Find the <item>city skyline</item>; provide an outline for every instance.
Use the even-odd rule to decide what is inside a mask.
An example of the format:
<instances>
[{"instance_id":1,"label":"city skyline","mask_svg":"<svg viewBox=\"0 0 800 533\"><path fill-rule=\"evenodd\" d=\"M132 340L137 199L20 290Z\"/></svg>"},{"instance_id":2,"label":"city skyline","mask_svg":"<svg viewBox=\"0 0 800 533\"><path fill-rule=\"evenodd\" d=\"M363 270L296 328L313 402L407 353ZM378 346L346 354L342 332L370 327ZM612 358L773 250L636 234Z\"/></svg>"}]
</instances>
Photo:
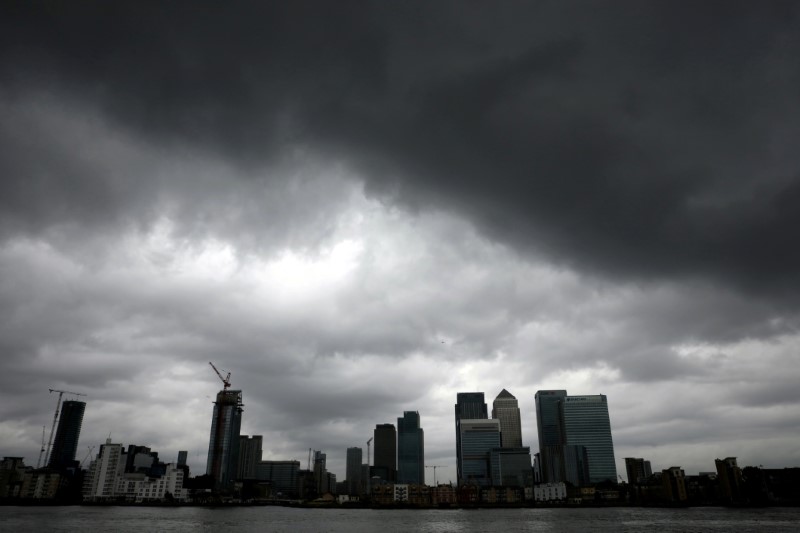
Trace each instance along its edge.
<instances>
[{"instance_id":1,"label":"city skyline","mask_svg":"<svg viewBox=\"0 0 800 533\"><path fill-rule=\"evenodd\" d=\"M56 399L49 389L80 392L87 403L76 458L108 439L147 445L169 457L184 449L193 473L206 471L210 413L221 383L207 363L212 360L245 396L241 434L262 435L264 458L306 462L308 449L326 451L328 469L343 478L347 447L366 447L376 424L394 422L406 411L419 411L425 430L425 460L443 481L456 480L453 405L459 391L484 391L489 404L503 388L519 399L523 445L537 449L534 397L539 389L609 397L617 472L625 472L622 457L645 458L656 468L680 465L688 472L711 471L710 458L736 456L741 463L780 467L800 464L796 430L800 412L800 255L795 244L800 226L800 181L794 140L799 136L800 6L794 3L542 2L455 5L426 2L259 2L234 6L202 0L187 4L115 3L111 10L89 1L80 11L68 3L4 2L0 9L0 451L36 464L44 425L49 433Z\"/></svg>"}]
</instances>

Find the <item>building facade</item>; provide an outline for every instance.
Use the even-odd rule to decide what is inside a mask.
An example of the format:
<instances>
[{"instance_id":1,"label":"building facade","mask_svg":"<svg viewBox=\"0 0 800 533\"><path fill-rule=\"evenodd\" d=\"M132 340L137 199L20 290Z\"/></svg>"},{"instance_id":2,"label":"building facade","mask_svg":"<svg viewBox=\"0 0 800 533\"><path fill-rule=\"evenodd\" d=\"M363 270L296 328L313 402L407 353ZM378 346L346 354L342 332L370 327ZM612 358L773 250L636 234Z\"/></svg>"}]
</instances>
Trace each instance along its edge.
<instances>
[{"instance_id":1,"label":"building facade","mask_svg":"<svg viewBox=\"0 0 800 533\"><path fill-rule=\"evenodd\" d=\"M650 461L647 461L642 458L631 458L629 457L624 459L626 468L627 479L629 484L634 485L643 483L652 475L652 471Z\"/></svg>"},{"instance_id":2,"label":"building facade","mask_svg":"<svg viewBox=\"0 0 800 533\"><path fill-rule=\"evenodd\" d=\"M362 472L363 450L359 447L351 447L347 448L346 463L346 479L347 489L346 494L352 496L357 496L361 494L363 490L362 485Z\"/></svg>"},{"instance_id":3,"label":"building facade","mask_svg":"<svg viewBox=\"0 0 800 533\"><path fill-rule=\"evenodd\" d=\"M378 424L374 431L374 448L373 469L372 474L379 477L386 482L390 483L394 483L396 479L397 467L397 433L394 424Z\"/></svg>"},{"instance_id":4,"label":"building facade","mask_svg":"<svg viewBox=\"0 0 800 533\"><path fill-rule=\"evenodd\" d=\"M214 405L210 435L206 474L213 478L216 490L230 490L237 473L239 449L239 441L242 412L242 390L223 390L218 393Z\"/></svg>"},{"instance_id":5,"label":"building facade","mask_svg":"<svg viewBox=\"0 0 800 533\"><path fill-rule=\"evenodd\" d=\"M463 467L462 447L461 438L461 420L479 420L488 418L488 412L483 392L461 392L457 394L457 401L454 407L455 411L456 446L457 464L457 476L458 482L460 485L465 478Z\"/></svg>"},{"instance_id":6,"label":"building facade","mask_svg":"<svg viewBox=\"0 0 800 533\"><path fill-rule=\"evenodd\" d=\"M262 450L263 438L259 435L255 435L251 437L246 435L239 436L239 448L236 480L255 479L255 475L256 465L262 460Z\"/></svg>"},{"instance_id":7,"label":"building facade","mask_svg":"<svg viewBox=\"0 0 800 533\"><path fill-rule=\"evenodd\" d=\"M255 474L258 480L271 482L274 496L278 497L293 498L298 496L299 492L299 480L300 462L295 460L290 460L286 461L261 461L257 464Z\"/></svg>"},{"instance_id":8,"label":"building facade","mask_svg":"<svg viewBox=\"0 0 800 533\"><path fill-rule=\"evenodd\" d=\"M561 404L567 394L566 390L539 390L535 395L535 401L539 447L539 470L541 481L547 483L564 481L563 445L565 444L561 413Z\"/></svg>"},{"instance_id":9,"label":"building facade","mask_svg":"<svg viewBox=\"0 0 800 533\"><path fill-rule=\"evenodd\" d=\"M518 401L514 396L505 389L503 389L494 400L492 410L492 418L500 421L501 435L501 447L514 448L522 447L521 419Z\"/></svg>"},{"instance_id":10,"label":"building facade","mask_svg":"<svg viewBox=\"0 0 800 533\"><path fill-rule=\"evenodd\" d=\"M417 411L405 411L403 417L398 417L398 467L397 482L402 484L425 485L424 444L424 432L420 425L420 417Z\"/></svg>"},{"instance_id":11,"label":"building facade","mask_svg":"<svg viewBox=\"0 0 800 533\"><path fill-rule=\"evenodd\" d=\"M75 462L75 457L78 445L86 403L79 401L63 401L57 429L47 465L51 468L60 469L77 466Z\"/></svg>"},{"instance_id":12,"label":"building facade","mask_svg":"<svg viewBox=\"0 0 800 533\"><path fill-rule=\"evenodd\" d=\"M500 424L498 420L482 419L461 419L460 424L460 455L462 464L461 472L462 476L459 480L459 484L466 484L482 486L487 486L491 485L490 455L492 450L500 447Z\"/></svg>"},{"instance_id":13,"label":"building facade","mask_svg":"<svg viewBox=\"0 0 800 533\"><path fill-rule=\"evenodd\" d=\"M533 473L531 461L530 447L519 447L515 448L507 447L494 448L490 452L490 458L491 478L493 486L505 486L524 487L533 485Z\"/></svg>"},{"instance_id":14,"label":"building facade","mask_svg":"<svg viewBox=\"0 0 800 533\"><path fill-rule=\"evenodd\" d=\"M617 474L607 398L604 394L584 396L567 396L562 404L563 416L563 422L566 444L585 447L588 464L589 483L596 483L607 481L617 482Z\"/></svg>"},{"instance_id":15,"label":"building facade","mask_svg":"<svg viewBox=\"0 0 800 533\"><path fill-rule=\"evenodd\" d=\"M84 479L83 496L83 501L97 501L110 500L115 497L117 476L125 473L126 455L122 444L111 443L110 439L107 439L105 444L101 446L96 459L91 464Z\"/></svg>"}]
</instances>

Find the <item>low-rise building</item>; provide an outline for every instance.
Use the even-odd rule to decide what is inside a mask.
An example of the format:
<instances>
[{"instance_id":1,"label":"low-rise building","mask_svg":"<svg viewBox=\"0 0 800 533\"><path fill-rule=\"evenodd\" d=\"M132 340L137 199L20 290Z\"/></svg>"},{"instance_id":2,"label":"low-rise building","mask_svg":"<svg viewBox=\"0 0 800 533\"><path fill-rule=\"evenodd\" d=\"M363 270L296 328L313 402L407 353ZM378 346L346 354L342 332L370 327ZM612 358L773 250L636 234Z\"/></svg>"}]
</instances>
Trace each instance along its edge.
<instances>
[{"instance_id":1,"label":"low-rise building","mask_svg":"<svg viewBox=\"0 0 800 533\"><path fill-rule=\"evenodd\" d=\"M544 483L534 486L534 498L536 502L561 502L566 501L567 495L566 485L562 482L557 482L553 483Z\"/></svg>"}]
</instances>

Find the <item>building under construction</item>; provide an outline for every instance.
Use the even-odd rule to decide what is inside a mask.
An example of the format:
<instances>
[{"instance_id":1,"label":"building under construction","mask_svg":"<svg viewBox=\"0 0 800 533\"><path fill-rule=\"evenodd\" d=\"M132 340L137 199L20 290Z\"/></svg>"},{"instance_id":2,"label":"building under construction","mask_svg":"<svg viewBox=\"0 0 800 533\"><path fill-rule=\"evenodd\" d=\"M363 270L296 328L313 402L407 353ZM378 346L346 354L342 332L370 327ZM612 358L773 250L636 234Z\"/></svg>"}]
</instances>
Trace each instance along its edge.
<instances>
[{"instance_id":1,"label":"building under construction","mask_svg":"<svg viewBox=\"0 0 800 533\"><path fill-rule=\"evenodd\" d=\"M242 390L227 390L230 386L230 372L224 378L219 370L211 362L210 364L223 383L223 390L218 392L214 406L211 427L206 474L213 478L215 489L222 491L230 490L236 477L239 453L239 442L242 412Z\"/></svg>"}]
</instances>

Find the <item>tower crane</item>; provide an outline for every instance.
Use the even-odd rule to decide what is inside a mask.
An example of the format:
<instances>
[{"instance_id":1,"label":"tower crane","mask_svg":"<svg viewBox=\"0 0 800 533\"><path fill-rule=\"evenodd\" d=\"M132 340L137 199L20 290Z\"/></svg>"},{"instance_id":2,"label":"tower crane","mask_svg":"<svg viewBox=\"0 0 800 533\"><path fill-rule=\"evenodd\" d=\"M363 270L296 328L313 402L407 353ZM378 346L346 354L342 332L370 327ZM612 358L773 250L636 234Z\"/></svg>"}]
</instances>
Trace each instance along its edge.
<instances>
[{"instance_id":1,"label":"tower crane","mask_svg":"<svg viewBox=\"0 0 800 533\"><path fill-rule=\"evenodd\" d=\"M39 457L37 463L37 469L41 467L41 464L42 460L45 450L45 432L46 426L42 425L42 430L41 447Z\"/></svg>"},{"instance_id":2,"label":"tower crane","mask_svg":"<svg viewBox=\"0 0 800 533\"><path fill-rule=\"evenodd\" d=\"M439 468L443 468L446 466L442 465L426 465L425 468L433 468L434 470L434 487L438 486L436 478L436 469Z\"/></svg>"},{"instance_id":3,"label":"tower crane","mask_svg":"<svg viewBox=\"0 0 800 533\"><path fill-rule=\"evenodd\" d=\"M59 414L63 395L64 393L77 396L87 396L84 394L61 390L49 389L49 393L58 392L59 394L55 411L54 416L53 422L50 433L46 450L45 461L45 466L49 463L51 447L55 429Z\"/></svg>"},{"instance_id":4,"label":"tower crane","mask_svg":"<svg viewBox=\"0 0 800 533\"><path fill-rule=\"evenodd\" d=\"M209 364L214 370L223 383L223 390L226 391L231 386L230 379L231 374L229 371L224 378L222 374L212 362L209 362Z\"/></svg>"},{"instance_id":5,"label":"tower crane","mask_svg":"<svg viewBox=\"0 0 800 533\"><path fill-rule=\"evenodd\" d=\"M87 454L81 462L80 464L80 468L82 468L84 464L91 455L93 450L95 447L93 444L92 446L88 446L88 450Z\"/></svg>"}]
</instances>

